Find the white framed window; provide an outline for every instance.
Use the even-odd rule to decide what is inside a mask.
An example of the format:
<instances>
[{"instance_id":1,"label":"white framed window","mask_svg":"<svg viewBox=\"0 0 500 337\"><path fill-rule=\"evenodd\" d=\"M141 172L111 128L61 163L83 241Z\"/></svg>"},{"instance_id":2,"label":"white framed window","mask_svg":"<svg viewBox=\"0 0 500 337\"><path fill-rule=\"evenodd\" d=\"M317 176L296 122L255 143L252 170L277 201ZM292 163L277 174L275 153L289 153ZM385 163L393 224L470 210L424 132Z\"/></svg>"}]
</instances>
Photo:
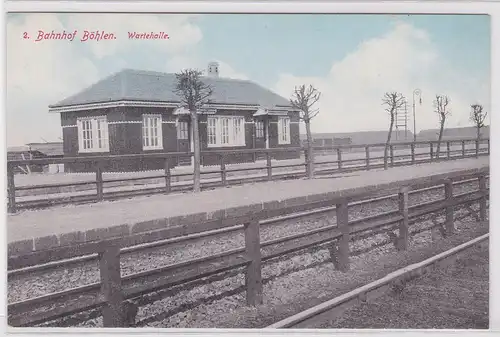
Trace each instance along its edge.
<instances>
[{"instance_id":1,"label":"white framed window","mask_svg":"<svg viewBox=\"0 0 500 337\"><path fill-rule=\"evenodd\" d=\"M245 146L245 131L244 126L245 124L244 117L238 116L211 116L207 118L207 143L209 147L222 147Z\"/></svg>"},{"instance_id":2,"label":"white framed window","mask_svg":"<svg viewBox=\"0 0 500 337\"><path fill-rule=\"evenodd\" d=\"M229 147L230 143L229 132L230 118L225 117L219 119L220 125L220 145L228 145Z\"/></svg>"},{"instance_id":3,"label":"white framed window","mask_svg":"<svg viewBox=\"0 0 500 337\"><path fill-rule=\"evenodd\" d=\"M109 152L108 125L106 116L100 116L98 117L85 117L77 119L78 134L79 148L79 152L85 153L88 152Z\"/></svg>"},{"instance_id":4,"label":"white framed window","mask_svg":"<svg viewBox=\"0 0 500 337\"><path fill-rule=\"evenodd\" d=\"M217 136L216 138L217 130L217 119L215 118L208 118L207 121L207 141L208 145L214 145L216 144Z\"/></svg>"},{"instance_id":5,"label":"white framed window","mask_svg":"<svg viewBox=\"0 0 500 337\"><path fill-rule=\"evenodd\" d=\"M163 149L162 138L162 120L161 115L154 115L145 114L143 117L142 127L143 133L143 150L148 150Z\"/></svg>"},{"instance_id":6,"label":"white framed window","mask_svg":"<svg viewBox=\"0 0 500 337\"><path fill-rule=\"evenodd\" d=\"M289 144L291 143L290 138L290 118L288 117L279 117L278 122L278 143L281 144Z\"/></svg>"},{"instance_id":7,"label":"white framed window","mask_svg":"<svg viewBox=\"0 0 500 337\"><path fill-rule=\"evenodd\" d=\"M264 122L262 121L257 121L256 120L255 125L256 138L264 138Z\"/></svg>"},{"instance_id":8,"label":"white framed window","mask_svg":"<svg viewBox=\"0 0 500 337\"><path fill-rule=\"evenodd\" d=\"M189 139L189 126L187 121L178 121L177 124L177 139L180 140L185 140Z\"/></svg>"}]
</instances>

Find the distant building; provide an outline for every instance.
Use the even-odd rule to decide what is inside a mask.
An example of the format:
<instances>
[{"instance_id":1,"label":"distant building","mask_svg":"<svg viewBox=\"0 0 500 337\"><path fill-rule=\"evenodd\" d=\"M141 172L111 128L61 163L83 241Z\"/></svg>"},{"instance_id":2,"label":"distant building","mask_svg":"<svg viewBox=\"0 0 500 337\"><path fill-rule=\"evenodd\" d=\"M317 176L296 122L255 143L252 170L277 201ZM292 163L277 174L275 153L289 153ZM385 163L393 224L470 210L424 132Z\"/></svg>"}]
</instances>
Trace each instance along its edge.
<instances>
[{"instance_id":1,"label":"distant building","mask_svg":"<svg viewBox=\"0 0 500 337\"><path fill-rule=\"evenodd\" d=\"M31 143L24 145L26 146L11 147L7 149L7 160L25 160L43 158L59 158L63 157L63 142L48 142L46 143ZM23 165L14 168L14 172L23 174L47 172L57 172L63 170L63 165L40 165Z\"/></svg>"},{"instance_id":2,"label":"distant building","mask_svg":"<svg viewBox=\"0 0 500 337\"><path fill-rule=\"evenodd\" d=\"M180 99L174 93L176 82L175 74L133 70L123 70L104 79L76 94L49 107L49 112L60 113L63 132L64 156L79 157L98 155L115 155L193 151L192 128L189 111L180 105ZM199 113L201 150L227 150L296 147L300 145L299 128L299 112L293 109L288 100L253 82L219 77L219 65L213 61L208 67L208 75L202 80L213 88L211 102ZM110 162L104 167L104 171L134 171L160 169L164 167L163 161L158 159L124 160ZM65 171L77 172L93 170L92 165L76 162L65 165ZM255 157L251 154L231 155L227 158L228 163L254 161ZM203 155L202 165L217 165L221 160L215 155ZM296 158L300 155L297 151L277 154L276 159ZM191 158L181 156L171 165L192 165Z\"/></svg>"},{"instance_id":3,"label":"distant building","mask_svg":"<svg viewBox=\"0 0 500 337\"><path fill-rule=\"evenodd\" d=\"M477 136L477 128L473 126L468 127L445 128L443 131L443 140L450 139L475 139ZM439 133L439 129L429 129L420 131L417 136L417 140L437 140ZM488 138L490 135L490 127L486 126L481 129L481 137Z\"/></svg>"}]
</instances>

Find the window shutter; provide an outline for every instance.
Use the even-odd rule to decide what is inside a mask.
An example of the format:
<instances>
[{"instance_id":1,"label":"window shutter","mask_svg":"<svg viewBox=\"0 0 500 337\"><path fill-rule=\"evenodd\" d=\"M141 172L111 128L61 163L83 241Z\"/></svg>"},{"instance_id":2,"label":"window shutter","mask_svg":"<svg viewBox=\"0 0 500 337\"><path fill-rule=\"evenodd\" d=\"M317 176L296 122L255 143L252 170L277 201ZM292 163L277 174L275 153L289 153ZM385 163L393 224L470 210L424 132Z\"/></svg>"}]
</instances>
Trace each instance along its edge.
<instances>
[{"instance_id":1,"label":"window shutter","mask_svg":"<svg viewBox=\"0 0 500 337\"><path fill-rule=\"evenodd\" d=\"M77 120L77 128L78 146L78 150L79 152L83 150L84 149L83 144L83 133L82 122L81 120Z\"/></svg>"}]
</instances>

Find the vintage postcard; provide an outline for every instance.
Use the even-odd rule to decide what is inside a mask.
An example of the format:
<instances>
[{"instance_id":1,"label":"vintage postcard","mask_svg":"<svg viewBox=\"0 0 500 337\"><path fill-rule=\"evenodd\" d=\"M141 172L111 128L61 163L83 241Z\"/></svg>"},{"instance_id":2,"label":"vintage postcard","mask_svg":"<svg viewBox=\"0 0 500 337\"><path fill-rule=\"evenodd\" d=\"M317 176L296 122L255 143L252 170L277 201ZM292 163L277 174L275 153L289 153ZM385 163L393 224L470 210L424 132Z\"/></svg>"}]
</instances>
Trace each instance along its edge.
<instances>
[{"instance_id":1,"label":"vintage postcard","mask_svg":"<svg viewBox=\"0 0 500 337\"><path fill-rule=\"evenodd\" d=\"M9 328L70 328L366 329L489 329L489 204L491 17L484 14L297 14L6 13L7 225L7 311Z\"/></svg>"}]
</instances>

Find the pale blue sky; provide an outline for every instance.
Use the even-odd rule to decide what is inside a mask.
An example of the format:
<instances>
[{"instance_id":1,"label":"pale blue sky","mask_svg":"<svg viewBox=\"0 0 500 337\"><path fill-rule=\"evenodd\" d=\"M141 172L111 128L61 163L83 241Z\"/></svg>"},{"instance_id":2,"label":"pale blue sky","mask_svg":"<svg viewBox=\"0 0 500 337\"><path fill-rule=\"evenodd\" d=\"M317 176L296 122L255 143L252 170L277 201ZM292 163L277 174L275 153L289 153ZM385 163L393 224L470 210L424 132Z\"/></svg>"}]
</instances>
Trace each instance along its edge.
<instances>
[{"instance_id":1,"label":"pale blue sky","mask_svg":"<svg viewBox=\"0 0 500 337\"><path fill-rule=\"evenodd\" d=\"M71 95L103 77L124 68L146 69L173 72L185 67L204 68L210 60L221 61L221 76L252 79L288 98L294 85L313 83L322 91L321 115L313 126L313 132L337 132L385 128L386 118L379 101L384 91L400 90L410 99L413 88L420 87L423 92L424 104L419 112L418 129L435 126L432 104L432 96L441 92L451 96L453 114L449 126L467 126L468 104L479 102L489 108L490 88L490 21L487 15L315 15L293 14L288 15L256 14L165 15L80 14L18 14L7 16L7 78L7 144L12 145L41 141L41 137L49 141L57 140L61 136L59 116L48 113L47 105ZM22 40L22 32L27 31L34 35L39 30L104 30L117 34L118 40L93 42L46 41L38 43ZM164 31L171 36L171 40L138 42L127 40L127 31ZM26 120L32 121L36 127L26 127Z\"/></svg>"}]
</instances>

